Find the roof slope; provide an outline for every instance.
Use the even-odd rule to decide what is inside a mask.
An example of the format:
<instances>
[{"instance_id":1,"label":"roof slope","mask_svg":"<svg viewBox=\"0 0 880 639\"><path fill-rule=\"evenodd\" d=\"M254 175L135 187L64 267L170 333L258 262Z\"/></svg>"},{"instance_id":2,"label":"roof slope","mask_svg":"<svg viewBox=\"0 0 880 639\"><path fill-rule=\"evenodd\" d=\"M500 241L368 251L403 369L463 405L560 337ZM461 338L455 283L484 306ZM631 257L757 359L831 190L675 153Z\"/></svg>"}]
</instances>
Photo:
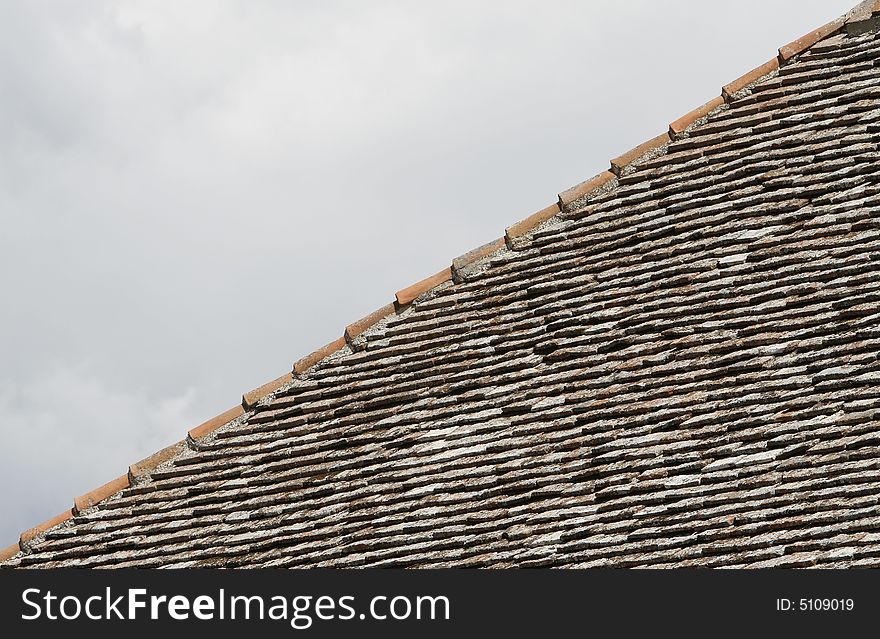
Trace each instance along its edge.
<instances>
[{"instance_id":1,"label":"roof slope","mask_svg":"<svg viewBox=\"0 0 880 639\"><path fill-rule=\"evenodd\" d=\"M559 196L562 212L554 205L509 229L504 242L491 243L398 295L396 302L346 329L345 337L297 363L292 373L245 396L244 405L217 417L108 485L78 499L73 510L29 532L6 555L8 566L690 566L880 566L880 59L876 7L871 3L780 50L780 56L725 87L721 97L672 124L669 132L612 161L612 169Z\"/></svg>"}]
</instances>

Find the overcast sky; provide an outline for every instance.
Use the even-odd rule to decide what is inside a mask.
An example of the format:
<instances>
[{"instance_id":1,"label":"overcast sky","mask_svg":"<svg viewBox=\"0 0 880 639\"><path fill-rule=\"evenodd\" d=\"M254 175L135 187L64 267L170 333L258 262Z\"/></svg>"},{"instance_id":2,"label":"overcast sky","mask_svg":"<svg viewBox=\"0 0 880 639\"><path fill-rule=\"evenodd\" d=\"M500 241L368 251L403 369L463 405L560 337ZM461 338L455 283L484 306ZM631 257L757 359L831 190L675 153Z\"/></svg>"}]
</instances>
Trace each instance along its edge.
<instances>
[{"instance_id":1,"label":"overcast sky","mask_svg":"<svg viewBox=\"0 0 880 639\"><path fill-rule=\"evenodd\" d=\"M15 542L20 532L68 508L75 497L125 472L128 464L183 437L188 429L239 402L241 393L290 370L292 362L341 334L344 326L391 300L395 291L447 266L453 257L502 235L505 227L556 200L556 193L606 168L610 158L665 130L669 122L718 94L720 86L774 56L776 48L847 11L857 0L725 0L533 2L289 2L285 1L51 2L0 1L0 286L0 548Z\"/></svg>"}]
</instances>

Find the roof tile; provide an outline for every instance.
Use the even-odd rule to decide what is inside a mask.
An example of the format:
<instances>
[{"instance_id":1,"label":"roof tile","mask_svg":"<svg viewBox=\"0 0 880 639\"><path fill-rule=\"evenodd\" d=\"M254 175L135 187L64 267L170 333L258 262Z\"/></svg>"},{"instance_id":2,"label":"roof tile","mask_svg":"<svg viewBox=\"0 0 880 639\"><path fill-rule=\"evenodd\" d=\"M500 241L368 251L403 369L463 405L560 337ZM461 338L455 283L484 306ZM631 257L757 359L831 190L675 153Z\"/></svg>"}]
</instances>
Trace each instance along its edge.
<instances>
[{"instance_id":1,"label":"roof tile","mask_svg":"<svg viewBox=\"0 0 880 639\"><path fill-rule=\"evenodd\" d=\"M616 178L615 174L607 170L562 192L558 196L558 206L561 209L584 196L610 182Z\"/></svg>"},{"instance_id":2,"label":"roof tile","mask_svg":"<svg viewBox=\"0 0 880 639\"><path fill-rule=\"evenodd\" d=\"M21 533L19 545L23 548L33 539L48 530L56 526L69 520L73 517L72 509L68 509L60 514L40 524Z\"/></svg>"},{"instance_id":3,"label":"roof tile","mask_svg":"<svg viewBox=\"0 0 880 639\"><path fill-rule=\"evenodd\" d=\"M132 482L137 478L147 474L159 465L167 461L175 456L185 448L186 444L186 440L181 440L129 466L129 478Z\"/></svg>"},{"instance_id":4,"label":"roof tile","mask_svg":"<svg viewBox=\"0 0 880 639\"><path fill-rule=\"evenodd\" d=\"M541 224L557 215L560 211L560 205L558 202L548 206L507 228L505 232L505 239L509 241L526 234Z\"/></svg>"},{"instance_id":5,"label":"roof tile","mask_svg":"<svg viewBox=\"0 0 880 639\"><path fill-rule=\"evenodd\" d=\"M293 369L296 374L301 374L328 356L346 347L347 343L345 337L341 337L329 343L323 347L300 359L294 364Z\"/></svg>"},{"instance_id":6,"label":"roof tile","mask_svg":"<svg viewBox=\"0 0 880 639\"><path fill-rule=\"evenodd\" d=\"M10 559L22 551L20 547L17 543L0 550L0 562Z\"/></svg>"},{"instance_id":7,"label":"roof tile","mask_svg":"<svg viewBox=\"0 0 880 639\"><path fill-rule=\"evenodd\" d=\"M385 318L395 313L396 311L394 303L391 303L380 308L357 321L347 326L344 333L346 341L350 343L354 339L362 333L370 328Z\"/></svg>"},{"instance_id":8,"label":"roof tile","mask_svg":"<svg viewBox=\"0 0 880 639\"><path fill-rule=\"evenodd\" d=\"M188 433L189 438L196 440L210 433L240 416L245 412L243 406L239 404L191 429Z\"/></svg>"},{"instance_id":9,"label":"roof tile","mask_svg":"<svg viewBox=\"0 0 880 639\"><path fill-rule=\"evenodd\" d=\"M872 14L880 12L880 0L865 0L845 15L844 17L847 24L860 22L868 20L872 17Z\"/></svg>"},{"instance_id":10,"label":"roof tile","mask_svg":"<svg viewBox=\"0 0 880 639\"><path fill-rule=\"evenodd\" d=\"M255 389L244 394L242 398L242 404L245 409L250 409L261 399L272 393L287 384L294 380L292 373L287 373L275 379L262 385Z\"/></svg>"},{"instance_id":11,"label":"roof tile","mask_svg":"<svg viewBox=\"0 0 880 639\"><path fill-rule=\"evenodd\" d=\"M722 88L722 95L725 100L729 102L734 94L763 77L779 69L779 59L775 57L774 58L750 71L729 83Z\"/></svg>"},{"instance_id":12,"label":"roof tile","mask_svg":"<svg viewBox=\"0 0 880 639\"><path fill-rule=\"evenodd\" d=\"M669 143L671 139L668 132L665 132L637 146L623 154L611 160L611 171L617 175L631 163L646 154Z\"/></svg>"},{"instance_id":13,"label":"roof tile","mask_svg":"<svg viewBox=\"0 0 880 639\"><path fill-rule=\"evenodd\" d=\"M74 513L80 513L92 507L111 496L130 486L128 474L127 473L79 497L74 500Z\"/></svg>"},{"instance_id":14,"label":"roof tile","mask_svg":"<svg viewBox=\"0 0 880 639\"><path fill-rule=\"evenodd\" d=\"M396 302L402 306L409 304L418 297L443 283L452 279L452 267L447 267L439 272L397 292L395 295Z\"/></svg>"},{"instance_id":15,"label":"roof tile","mask_svg":"<svg viewBox=\"0 0 880 639\"><path fill-rule=\"evenodd\" d=\"M460 271L488 256L505 247L506 243L504 237L487 243L460 256L454 259L452 263L452 271L453 279L456 280Z\"/></svg>"},{"instance_id":16,"label":"roof tile","mask_svg":"<svg viewBox=\"0 0 880 639\"><path fill-rule=\"evenodd\" d=\"M671 137L681 133L698 120L705 117L711 112L725 103L723 96L718 96L705 104L695 109L673 122L669 126L669 133Z\"/></svg>"},{"instance_id":17,"label":"roof tile","mask_svg":"<svg viewBox=\"0 0 880 639\"><path fill-rule=\"evenodd\" d=\"M821 40L837 31L845 25L845 18L838 18L820 27L780 48L778 52L780 62L786 62L796 55L804 51Z\"/></svg>"}]
</instances>

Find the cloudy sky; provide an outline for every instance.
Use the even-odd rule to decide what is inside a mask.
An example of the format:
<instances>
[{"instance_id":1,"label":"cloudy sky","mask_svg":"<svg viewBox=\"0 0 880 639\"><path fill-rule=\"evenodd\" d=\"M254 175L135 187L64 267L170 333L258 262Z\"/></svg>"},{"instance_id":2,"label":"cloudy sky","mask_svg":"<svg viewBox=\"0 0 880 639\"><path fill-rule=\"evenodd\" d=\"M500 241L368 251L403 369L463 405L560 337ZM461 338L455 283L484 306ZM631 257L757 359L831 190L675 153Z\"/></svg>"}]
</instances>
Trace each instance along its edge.
<instances>
[{"instance_id":1,"label":"cloudy sky","mask_svg":"<svg viewBox=\"0 0 880 639\"><path fill-rule=\"evenodd\" d=\"M639 0L460 2L59 1L0 1L0 286L0 548L14 542L20 532L70 507L74 497L124 473L128 464L182 437L189 428L237 403L242 393L289 370L294 360L340 335L345 325L391 300L395 291L448 265L453 257L503 234L503 228L554 201L556 193L607 167L608 159L663 131L669 122L718 94L720 86L773 56L776 48L847 11L857 0Z\"/></svg>"}]
</instances>

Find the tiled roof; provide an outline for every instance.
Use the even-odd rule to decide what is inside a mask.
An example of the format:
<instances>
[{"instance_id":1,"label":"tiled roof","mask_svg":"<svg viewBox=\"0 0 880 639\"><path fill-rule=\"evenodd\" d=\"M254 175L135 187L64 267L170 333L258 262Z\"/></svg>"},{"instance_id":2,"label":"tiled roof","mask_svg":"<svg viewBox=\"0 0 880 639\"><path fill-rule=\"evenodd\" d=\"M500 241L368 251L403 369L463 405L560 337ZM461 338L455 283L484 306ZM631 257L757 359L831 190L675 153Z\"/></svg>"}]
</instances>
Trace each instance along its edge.
<instances>
[{"instance_id":1,"label":"tiled roof","mask_svg":"<svg viewBox=\"0 0 880 639\"><path fill-rule=\"evenodd\" d=\"M880 2L871 2L780 49L777 58L725 86L721 96L670 124L669 131L612 161L610 169L561 194L557 203L508 228L505 236L453 261L452 266L396 294L394 301L345 329L343 337L295 363L294 370L244 396L242 404L191 430L183 440L130 467L128 473L75 500L74 508L29 531L0 556L12 566L690 566L880 566L880 62Z\"/></svg>"}]
</instances>

